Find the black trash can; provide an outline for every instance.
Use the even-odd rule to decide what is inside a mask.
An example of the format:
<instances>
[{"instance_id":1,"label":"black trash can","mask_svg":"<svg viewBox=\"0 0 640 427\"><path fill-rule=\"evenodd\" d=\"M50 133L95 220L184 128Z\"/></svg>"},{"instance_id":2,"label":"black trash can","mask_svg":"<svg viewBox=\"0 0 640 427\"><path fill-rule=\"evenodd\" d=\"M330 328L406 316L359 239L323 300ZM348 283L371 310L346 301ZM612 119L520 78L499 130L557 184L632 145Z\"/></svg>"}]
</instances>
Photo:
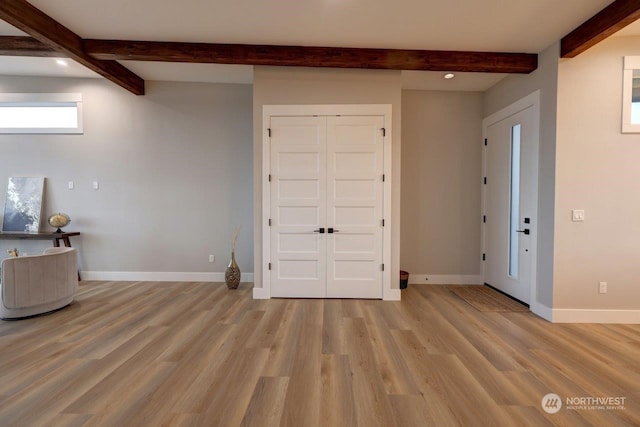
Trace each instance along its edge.
<instances>
[{"instance_id":1,"label":"black trash can","mask_svg":"<svg viewBox=\"0 0 640 427\"><path fill-rule=\"evenodd\" d=\"M406 271L401 270L400 273L400 289L406 289L408 285L409 275L410 274Z\"/></svg>"}]
</instances>

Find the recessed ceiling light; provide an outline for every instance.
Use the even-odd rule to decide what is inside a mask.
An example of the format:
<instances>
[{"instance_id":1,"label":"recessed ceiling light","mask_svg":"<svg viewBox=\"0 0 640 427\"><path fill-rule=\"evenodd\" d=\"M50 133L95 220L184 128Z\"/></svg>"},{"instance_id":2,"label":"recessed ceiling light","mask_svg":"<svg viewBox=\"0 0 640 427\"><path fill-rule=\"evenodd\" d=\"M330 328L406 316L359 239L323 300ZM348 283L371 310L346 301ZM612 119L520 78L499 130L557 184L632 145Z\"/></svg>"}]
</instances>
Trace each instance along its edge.
<instances>
[{"instance_id":1,"label":"recessed ceiling light","mask_svg":"<svg viewBox=\"0 0 640 427\"><path fill-rule=\"evenodd\" d=\"M448 73L444 75L444 78L447 79L451 79L455 77L455 74L453 73Z\"/></svg>"},{"instance_id":2,"label":"recessed ceiling light","mask_svg":"<svg viewBox=\"0 0 640 427\"><path fill-rule=\"evenodd\" d=\"M56 63L60 66L64 67L68 66L68 65L67 61L66 61L62 59L56 59Z\"/></svg>"}]
</instances>

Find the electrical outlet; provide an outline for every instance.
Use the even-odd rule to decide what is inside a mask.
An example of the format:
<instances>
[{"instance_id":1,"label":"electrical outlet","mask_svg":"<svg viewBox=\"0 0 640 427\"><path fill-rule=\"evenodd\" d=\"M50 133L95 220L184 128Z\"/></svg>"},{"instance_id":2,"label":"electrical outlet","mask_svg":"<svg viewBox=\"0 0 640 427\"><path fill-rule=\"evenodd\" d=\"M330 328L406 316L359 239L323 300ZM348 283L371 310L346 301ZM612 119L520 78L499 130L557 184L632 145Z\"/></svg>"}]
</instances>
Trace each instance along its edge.
<instances>
[{"instance_id":1,"label":"electrical outlet","mask_svg":"<svg viewBox=\"0 0 640 427\"><path fill-rule=\"evenodd\" d=\"M572 221L575 222L583 222L585 219L585 211L583 210L572 210Z\"/></svg>"},{"instance_id":2,"label":"electrical outlet","mask_svg":"<svg viewBox=\"0 0 640 427\"><path fill-rule=\"evenodd\" d=\"M607 292L607 282L599 282L599 293L602 294L606 294Z\"/></svg>"},{"instance_id":3,"label":"electrical outlet","mask_svg":"<svg viewBox=\"0 0 640 427\"><path fill-rule=\"evenodd\" d=\"M74 188L74 181L68 181L68 188L69 190L73 190Z\"/></svg>"},{"instance_id":4,"label":"electrical outlet","mask_svg":"<svg viewBox=\"0 0 640 427\"><path fill-rule=\"evenodd\" d=\"M209 262L211 263L215 262L215 255L209 255Z\"/></svg>"}]
</instances>

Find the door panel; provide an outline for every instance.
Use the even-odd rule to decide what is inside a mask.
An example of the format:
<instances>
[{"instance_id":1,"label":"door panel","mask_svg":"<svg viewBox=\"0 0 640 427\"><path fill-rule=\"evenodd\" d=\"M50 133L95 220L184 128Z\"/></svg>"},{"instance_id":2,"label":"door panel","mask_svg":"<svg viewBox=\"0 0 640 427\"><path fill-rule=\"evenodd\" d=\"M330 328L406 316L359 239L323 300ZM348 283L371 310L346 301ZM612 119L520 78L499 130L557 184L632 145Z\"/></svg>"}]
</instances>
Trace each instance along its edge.
<instances>
[{"instance_id":1,"label":"door panel","mask_svg":"<svg viewBox=\"0 0 640 427\"><path fill-rule=\"evenodd\" d=\"M271 200L271 292L273 297L324 297L326 293L326 236L313 231L326 224L326 211L324 206L326 198L326 119L319 117L272 117L271 160L272 183Z\"/></svg>"},{"instance_id":2,"label":"door panel","mask_svg":"<svg viewBox=\"0 0 640 427\"><path fill-rule=\"evenodd\" d=\"M484 195L486 222L484 226L484 250L486 257L484 268L484 279L486 283L526 303L530 303L531 277L531 240L536 217L537 198L535 194L537 174L535 170L537 155L536 151L533 108L532 106L487 127L487 136L488 143L485 149L485 174L487 178Z\"/></svg>"},{"instance_id":3,"label":"door panel","mask_svg":"<svg viewBox=\"0 0 640 427\"><path fill-rule=\"evenodd\" d=\"M368 199L370 200L376 197L376 181L363 179L348 179L350 180L343 179L343 180L334 180L334 196L336 200L361 199Z\"/></svg>"},{"instance_id":4,"label":"door panel","mask_svg":"<svg viewBox=\"0 0 640 427\"><path fill-rule=\"evenodd\" d=\"M379 271L379 265L377 269L373 261L365 260L360 261L352 260L347 261L336 261L334 265L335 266L334 273L334 278L340 280L368 280Z\"/></svg>"},{"instance_id":5,"label":"door panel","mask_svg":"<svg viewBox=\"0 0 640 427\"><path fill-rule=\"evenodd\" d=\"M277 183L277 197L282 200L293 199L304 199L319 200L319 184L318 180L284 179L280 179Z\"/></svg>"},{"instance_id":6,"label":"door panel","mask_svg":"<svg viewBox=\"0 0 640 427\"><path fill-rule=\"evenodd\" d=\"M383 117L354 117L344 116L328 118L327 220L337 232L327 235L327 296L334 297L382 298L382 240L383 186L382 182L383 166L383 138L381 129L384 125Z\"/></svg>"},{"instance_id":7,"label":"door panel","mask_svg":"<svg viewBox=\"0 0 640 427\"><path fill-rule=\"evenodd\" d=\"M343 229L347 226L351 227L362 226L376 226L376 223L380 221L379 216L379 211L376 210L376 206L335 206L333 214L333 223L337 227L342 227ZM345 203L342 200L341 203Z\"/></svg>"},{"instance_id":8,"label":"door panel","mask_svg":"<svg viewBox=\"0 0 640 427\"><path fill-rule=\"evenodd\" d=\"M277 210L276 218L278 219L278 224L280 227L289 226L308 226L312 227L319 224L320 210L318 206L280 206Z\"/></svg>"},{"instance_id":9,"label":"door panel","mask_svg":"<svg viewBox=\"0 0 640 427\"><path fill-rule=\"evenodd\" d=\"M309 260L301 259L299 260L283 259L279 261L278 278L282 280L288 279L299 280L315 280L319 275L319 262L315 260Z\"/></svg>"},{"instance_id":10,"label":"door panel","mask_svg":"<svg viewBox=\"0 0 640 427\"><path fill-rule=\"evenodd\" d=\"M353 254L360 253L372 255L376 251L375 244L376 242L375 235L370 233L366 234L357 234L335 233L333 240L334 244L333 249L334 253L349 253Z\"/></svg>"},{"instance_id":11,"label":"door panel","mask_svg":"<svg viewBox=\"0 0 640 427\"><path fill-rule=\"evenodd\" d=\"M281 253L294 253L298 252L307 253L319 253L319 239L317 234L299 234L282 232L278 234L278 251Z\"/></svg>"},{"instance_id":12,"label":"door panel","mask_svg":"<svg viewBox=\"0 0 640 427\"><path fill-rule=\"evenodd\" d=\"M351 152L333 153L334 159L334 164L335 172L348 176L350 171L355 171L360 172L352 175L356 176L360 174L369 174L377 172L378 168L378 157L373 153L366 152L365 150L356 150L354 146Z\"/></svg>"}]
</instances>

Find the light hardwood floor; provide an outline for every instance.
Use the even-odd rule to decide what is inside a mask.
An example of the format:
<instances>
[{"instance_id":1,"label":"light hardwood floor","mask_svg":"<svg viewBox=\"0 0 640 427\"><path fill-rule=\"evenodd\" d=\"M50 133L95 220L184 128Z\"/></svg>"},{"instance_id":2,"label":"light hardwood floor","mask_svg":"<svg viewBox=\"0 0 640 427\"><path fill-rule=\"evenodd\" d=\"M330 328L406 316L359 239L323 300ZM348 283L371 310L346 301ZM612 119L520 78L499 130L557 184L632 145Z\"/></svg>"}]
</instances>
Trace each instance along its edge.
<instances>
[{"instance_id":1,"label":"light hardwood floor","mask_svg":"<svg viewBox=\"0 0 640 427\"><path fill-rule=\"evenodd\" d=\"M400 302L337 300L252 300L248 284L229 292L223 284L199 283L160 283L82 282L75 304L64 310L44 317L14 322L0 321L0 426L276 426L543 426L547 425L592 426L640 425L640 325L553 325L529 313L488 313L477 311L443 286L409 286ZM624 410L562 410L553 416L542 411L541 398L551 391L565 397L626 397Z\"/></svg>"}]
</instances>

